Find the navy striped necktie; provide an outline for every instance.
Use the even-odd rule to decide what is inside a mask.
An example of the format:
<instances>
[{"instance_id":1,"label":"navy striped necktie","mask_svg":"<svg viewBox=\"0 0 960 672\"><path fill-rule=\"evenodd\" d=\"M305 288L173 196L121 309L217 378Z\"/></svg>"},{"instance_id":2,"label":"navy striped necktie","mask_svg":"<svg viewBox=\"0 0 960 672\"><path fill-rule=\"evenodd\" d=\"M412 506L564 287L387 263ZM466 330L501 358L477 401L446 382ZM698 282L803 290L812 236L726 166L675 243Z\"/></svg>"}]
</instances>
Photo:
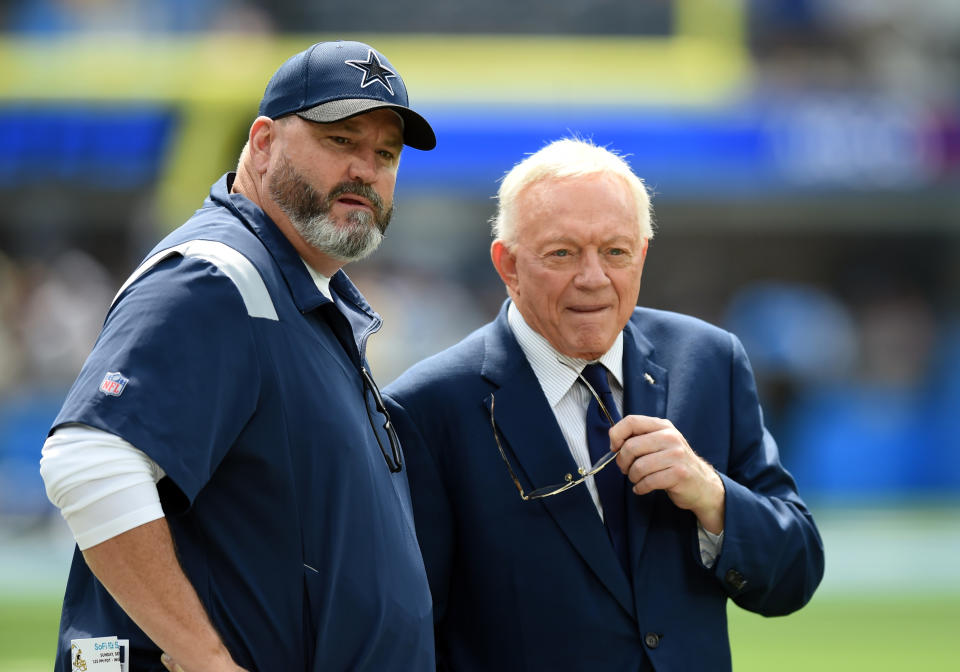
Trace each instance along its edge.
<instances>
[{"instance_id":1,"label":"navy striped necktie","mask_svg":"<svg viewBox=\"0 0 960 672\"><path fill-rule=\"evenodd\" d=\"M594 477L604 515L604 521L613 546L626 573L630 577L628 557L628 541L625 517L626 478L615 464L609 464L598 473ZM609 430L611 426L591 393L586 415L586 428L587 442L591 460L594 463L610 450ZM581 373L594 389L615 422L621 419L609 385L606 368L600 363L588 364Z\"/></svg>"}]
</instances>

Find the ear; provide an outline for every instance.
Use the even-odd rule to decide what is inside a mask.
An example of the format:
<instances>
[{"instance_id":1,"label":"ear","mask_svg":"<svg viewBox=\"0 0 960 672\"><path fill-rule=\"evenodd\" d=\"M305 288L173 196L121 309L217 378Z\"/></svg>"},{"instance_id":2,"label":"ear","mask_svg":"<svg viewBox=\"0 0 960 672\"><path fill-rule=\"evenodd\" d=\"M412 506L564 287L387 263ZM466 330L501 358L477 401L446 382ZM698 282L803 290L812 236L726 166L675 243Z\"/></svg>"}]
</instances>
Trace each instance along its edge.
<instances>
[{"instance_id":1,"label":"ear","mask_svg":"<svg viewBox=\"0 0 960 672\"><path fill-rule=\"evenodd\" d=\"M498 239L494 241L491 245L490 253L492 262L498 274L508 290L512 292L516 289L518 282L516 265L517 263L516 256L507 246L503 241Z\"/></svg>"},{"instance_id":2,"label":"ear","mask_svg":"<svg viewBox=\"0 0 960 672\"><path fill-rule=\"evenodd\" d=\"M649 238L643 238L642 241L640 253L639 258L638 273L642 279L642 275L649 246L650 240ZM640 286L638 283L638 287Z\"/></svg>"},{"instance_id":3,"label":"ear","mask_svg":"<svg viewBox=\"0 0 960 672\"><path fill-rule=\"evenodd\" d=\"M248 138L248 146L253 168L257 174L262 175L266 172L270 163L271 155L277 131L276 121L264 116L259 116L251 126Z\"/></svg>"}]
</instances>

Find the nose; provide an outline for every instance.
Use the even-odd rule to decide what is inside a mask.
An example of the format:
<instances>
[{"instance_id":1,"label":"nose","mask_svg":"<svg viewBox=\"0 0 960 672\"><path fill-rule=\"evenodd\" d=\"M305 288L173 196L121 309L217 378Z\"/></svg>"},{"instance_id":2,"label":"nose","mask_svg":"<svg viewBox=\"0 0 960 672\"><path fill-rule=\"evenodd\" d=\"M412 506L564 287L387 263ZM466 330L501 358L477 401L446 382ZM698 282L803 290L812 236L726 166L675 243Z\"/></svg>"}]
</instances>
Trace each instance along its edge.
<instances>
[{"instance_id":1,"label":"nose","mask_svg":"<svg viewBox=\"0 0 960 672\"><path fill-rule=\"evenodd\" d=\"M582 255L575 281L578 288L587 289L597 289L602 287L609 283L609 279L606 273L600 253L596 250L586 250Z\"/></svg>"},{"instance_id":2,"label":"nose","mask_svg":"<svg viewBox=\"0 0 960 672\"><path fill-rule=\"evenodd\" d=\"M352 154L348 170L348 178L352 181L361 182L365 184L370 184L374 182L376 178L377 170L376 155L372 152L364 152L358 151Z\"/></svg>"}]
</instances>

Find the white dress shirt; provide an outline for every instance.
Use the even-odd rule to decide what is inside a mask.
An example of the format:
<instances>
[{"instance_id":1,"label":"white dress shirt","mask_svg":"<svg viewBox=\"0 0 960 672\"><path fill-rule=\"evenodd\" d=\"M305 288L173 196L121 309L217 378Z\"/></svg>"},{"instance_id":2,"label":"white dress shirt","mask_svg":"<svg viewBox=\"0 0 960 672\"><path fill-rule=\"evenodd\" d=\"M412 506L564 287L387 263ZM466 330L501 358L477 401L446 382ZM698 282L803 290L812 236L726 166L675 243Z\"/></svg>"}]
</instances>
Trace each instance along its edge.
<instances>
[{"instance_id":1,"label":"white dress shirt","mask_svg":"<svg viewBox=\"0 0 960 672\"><path fill-rule=\"evenodd\" d=\"M577 384L579 372L592 361L574 358L558 353L546 339L528 325L512 301L508 308L508 324L532 368L549 403L576 464L586 470L592 465L586 438L586 411L592 396L586 386ZM603 364L611 375L611 390L618 410L623 416L623 333L620 332L609 350L596 361ZM708 567L712 567L722 547L723 532L717 535L708 532L698 522L698 532L702 563ZM603 518L603 509L592 475L582 484L587 487L599 515ZM604 468L618 468L615 464Z\"/></svg>"}]
</instances>

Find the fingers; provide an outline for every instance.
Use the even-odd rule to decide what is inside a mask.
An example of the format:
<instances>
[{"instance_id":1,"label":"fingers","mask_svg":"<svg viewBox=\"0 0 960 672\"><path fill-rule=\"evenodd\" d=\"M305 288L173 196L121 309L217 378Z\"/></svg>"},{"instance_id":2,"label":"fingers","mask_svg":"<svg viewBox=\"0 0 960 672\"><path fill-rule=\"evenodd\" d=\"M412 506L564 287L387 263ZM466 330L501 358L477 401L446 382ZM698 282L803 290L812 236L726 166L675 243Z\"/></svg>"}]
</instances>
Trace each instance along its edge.
<instances>
[{"instance_id":1,"label":"fingers","mask_svg":"<svg viewBox=\"0 0 960 672\"><path fill-rule=\"evenodd\" d=\"M659 489L670 490L690 476L689 469L683 447L676 445L670 445L659 449L654 447L660 442L654 438L642 442L644 448L650 447L652 451L639 454L626 464L626 468L622 470L633 485L633 491L637 494L644 494ZM632 453L633 449L627 452Z\"/></svg>"},{"instance_id":2,"label":"fingers","mask_svg":"<svg viewBox=\"0 0 960 672\"><path fill-rule=\"evenodd\" d=\"M636 459L642 456L671 449L690 449L682 435L669 420L655 417L630 415L624 418L610 430L611 450L619 451L617 458L618 465L623 473L627 474L630 467Z\"/></svg>"},{"instance_id":3,"label":"fingers","mask_svg":"<svg viewBox=\"0 0 960 672\"><path fill-rule=\"evenodd\" d=\"M643 435L662 430L674 428L672 423L668 419L637 415L628 415L611 428L610 432L611 446L613 450L619 450L624 442L631 437Z\"/></svg>"},{"instance_id":4,"label":"fingers","mask_svg":"<svg viewBox=\"0 0 960 672\"><path fill-rule=\"evenodd\" d=\"M168 654L165 652L161 654L161 662L168 672L185 672L184 668L178 663ZM215 670L228 670L231 672L247 672L247 670L238 666L229 658L215 665ZM202 669L211 669L209 664ZM191 667L191 670L197 668Z\"/></svg>"},{"instance_id":5,"label":"fingers","mask_svg":"<svg viewBox=\"0 0 960 672\"><path fill-rule=\"evenodd\" d=\"M643 494L658 489L670 490L690 476L690 462L697 458L682 435L669 420L645 416L627 416L611 430L611 445L618 453L616 459L618 466L634 485L635 494Z\"/></svg>"},{"instance_id":6,"label":"fingers","mask_svg":"<svg viewBox=\"0 0 960 672\"><path fill-rule=\"evenodd\" d=\"M633 491L637 494L645 494L654 490L665 490L683 500L687 499L684 491L697 488L705 465L702 460L691 448L683 436L669 420L645 416L627 416L611 430L611 447L619 451L616 460L621 472L625 474L633 485Z\"/></svg>"},{"instance_id":7,"label":"fingers","mask_svg":"<svg viewBox=\"0 0 960 672\"><path fill-rule=\"evenodd\" d=\"M161 661L165 668L170 672L184 672L183 668L177 663L167 654L163 653L161 656Z\"/></svg>"},{"instance_id":8,"label":"fingers","mask_svg":"<svg viewBox=\"0 0 960 672\"><path fill-rule=\"evenodd\" d=\"M723 529L723 516L725 508L725 493L722 481L713 468L692 449L678 429L668 419L633 415L624 418L610 430L611 449L617 451L616 464L630 481L634 494L643 495L656 490L664 490L673 503L680 508L692 511L707 529L716 533Z\"/></svg>"}]
</instances>

